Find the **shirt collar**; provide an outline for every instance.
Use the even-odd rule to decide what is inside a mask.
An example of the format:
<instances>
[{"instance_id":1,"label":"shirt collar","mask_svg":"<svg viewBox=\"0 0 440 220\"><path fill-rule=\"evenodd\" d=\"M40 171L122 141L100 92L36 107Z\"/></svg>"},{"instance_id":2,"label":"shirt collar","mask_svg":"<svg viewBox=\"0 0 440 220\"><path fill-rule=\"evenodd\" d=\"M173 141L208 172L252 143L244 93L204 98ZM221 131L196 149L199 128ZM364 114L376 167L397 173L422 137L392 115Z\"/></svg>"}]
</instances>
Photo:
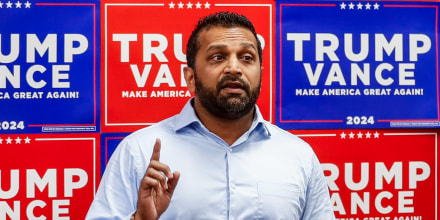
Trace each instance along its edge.
<instances>
[{"instance_id":1,"label":"shirt collar","mask_svg":"<svg viewBox=\"0 0 440 220\"><path fill-rule=\"evenodd\" d=\"M176 121L174 131L177 132L195 123L200 125L201 127L205 127L204 126L199 119L196 114L192 105L193 99L195 98L191 98L185 105L184 107L179 114L176 115ZM257 105L255 105L255 116L254 118L250 129L249 132L251 132L256 129L264 129L263 135L267 136L271 135L268 128L265 123L267 123L262 116L262 115Z\"/></svg>"}]
</instances>

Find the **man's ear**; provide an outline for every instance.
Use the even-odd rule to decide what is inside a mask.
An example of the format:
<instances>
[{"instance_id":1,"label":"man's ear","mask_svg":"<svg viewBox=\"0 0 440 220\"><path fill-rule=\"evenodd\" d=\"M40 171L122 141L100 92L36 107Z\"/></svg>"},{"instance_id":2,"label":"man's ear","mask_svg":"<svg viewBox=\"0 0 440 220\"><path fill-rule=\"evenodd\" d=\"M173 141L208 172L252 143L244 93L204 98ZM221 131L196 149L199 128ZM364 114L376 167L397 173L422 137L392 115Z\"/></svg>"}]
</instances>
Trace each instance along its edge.
<instances>
[{"instance_id":1,"label":"man's ear","mask_svg":"<svg viewBox=\"0 0 440 220\"><path fill-rule=\"evenodd\" d=\"M260 69L260 89L259 93L261 93L261 87L262 75L264 67L261 66Z\"/></svg>"},{"instance_id":2,"label":"man's ear","mask_svg":"<svg viewBox=\"0 0 440 220\"><path fill-rule=\"evenodd\" d=\"M187 84L187 86L190 92L194 93L195 91L195 78L194 74L195 74L193 69L189 67L184 67L183 72L184 70L184 77Z\"/></svg>"}]
</instances>

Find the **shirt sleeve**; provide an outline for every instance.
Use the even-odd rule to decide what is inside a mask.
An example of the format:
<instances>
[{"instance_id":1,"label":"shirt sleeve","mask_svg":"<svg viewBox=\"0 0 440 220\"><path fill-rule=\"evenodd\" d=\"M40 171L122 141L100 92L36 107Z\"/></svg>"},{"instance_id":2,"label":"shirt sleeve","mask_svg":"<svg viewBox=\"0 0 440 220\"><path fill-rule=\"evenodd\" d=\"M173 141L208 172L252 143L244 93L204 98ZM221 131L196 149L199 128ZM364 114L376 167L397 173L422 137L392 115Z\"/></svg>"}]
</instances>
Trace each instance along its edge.
<instances>
[{"instance_id":1,"label":"shirt sleeve","mask_svg":"<svg viewBox=\"0 0 440 220\"><path fill-rule=\"evenodd\" d=\"M314 155L312 163L313 163L313 167L306 194L306 203L303 215L302 220L334 220L335 218L334 213L332 209L327 183L322 169L317 157Z\"/></svg>"},{"instance_id":2,"label":"shirt sleeve","mask_svg":"<svg viewBox=\"0 0 440 220\"><path fill-rule=\"evenodd\" d=\"M136 169L137 171L135 153L131 152L129 142L125 138L117 148L113 154L107 165L99 186L98 190L86 216L86 220L121 219L129 220L132 214L137 208L138 188L138 184Z\"/></svg>"}]
</instances>

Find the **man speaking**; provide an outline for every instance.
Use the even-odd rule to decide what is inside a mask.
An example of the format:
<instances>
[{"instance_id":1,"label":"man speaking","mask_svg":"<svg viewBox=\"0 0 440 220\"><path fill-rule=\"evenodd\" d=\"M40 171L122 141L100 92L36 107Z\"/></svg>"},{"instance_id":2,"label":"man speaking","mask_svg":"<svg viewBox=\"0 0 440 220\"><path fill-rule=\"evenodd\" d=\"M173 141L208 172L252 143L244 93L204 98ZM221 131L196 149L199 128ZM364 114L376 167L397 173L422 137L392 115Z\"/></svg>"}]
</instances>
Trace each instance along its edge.
<instances>
[{"instance_id":1,"label":"man speaking","mask_svg":"<svg viewBox=\"0 0 440 220\"><path fill-rule=\"evenodd\" d=\"M260 91L262 72L262 49L252 23L244 16L228 12L220 12L200 19L187 44L187 58L188 66L184 70L185 78L188 88L194 95L179 113L152 126L134 132L122 141L110 159L95 198L85 219L276 219L307 220L334 220L327 184L319 162L310 146L299 138L264 120L256 104Z\"/></svg>"}]
</instances>

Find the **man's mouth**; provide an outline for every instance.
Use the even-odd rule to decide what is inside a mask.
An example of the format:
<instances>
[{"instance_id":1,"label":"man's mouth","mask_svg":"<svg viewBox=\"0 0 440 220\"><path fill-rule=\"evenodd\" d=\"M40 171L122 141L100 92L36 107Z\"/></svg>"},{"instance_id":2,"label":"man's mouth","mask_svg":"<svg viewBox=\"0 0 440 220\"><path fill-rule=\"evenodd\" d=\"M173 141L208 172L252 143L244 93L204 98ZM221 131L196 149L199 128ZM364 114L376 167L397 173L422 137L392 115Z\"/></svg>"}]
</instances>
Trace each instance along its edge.
<instances>
[{"instance_id":1,"label":"man's mouth","mask_svg":"<svg viewBox=\"0 0 440 220\"><path fill-rule=\"evenodd\" d=\"M223 88L239 88L244 89L244 86L238 81L228 81L224 83L222 87Z\"/></svg>"},{"instance_id":2,"label":"man's mouth","mask_svg":"<svg viewBox=\"0 0 440 220\"><path fill-rule=\"evenodd\" d=\"M228 81L224 83L221 88L226 91L230 93L241 93L245 90L245 86L238 81Z\"/></svg>"}]
</instances>

